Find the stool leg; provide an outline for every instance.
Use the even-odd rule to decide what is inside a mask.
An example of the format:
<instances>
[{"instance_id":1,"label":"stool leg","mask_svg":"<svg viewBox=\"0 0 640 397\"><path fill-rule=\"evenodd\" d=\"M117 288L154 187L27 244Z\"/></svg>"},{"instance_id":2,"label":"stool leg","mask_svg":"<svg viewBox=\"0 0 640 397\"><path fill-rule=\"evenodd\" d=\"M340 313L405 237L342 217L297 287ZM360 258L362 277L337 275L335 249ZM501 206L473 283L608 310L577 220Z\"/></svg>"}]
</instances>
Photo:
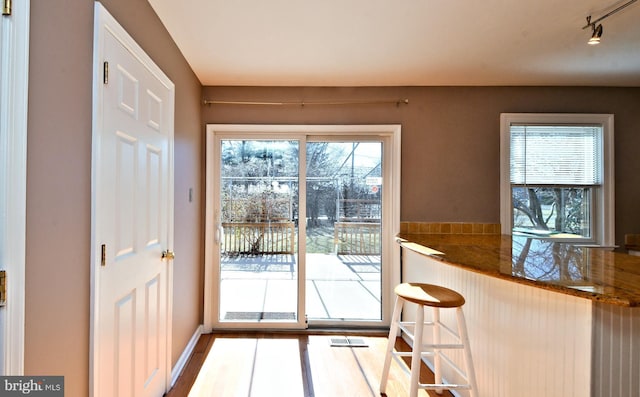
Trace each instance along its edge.
<instances>
[{"instance_id":1,"label":"stool leg","mask_svg":"<svg viewBox=\"0 0 640 397\"><path fill-rule=\"evenodd\" d=\"M441 344L440 314L440 311L438 307L433 307L433 342L435 346ZM435 348L433 352L434 354L433 358L434 368L434 383L438 384L442 384L441 357L441 353L439 348ZM443 394L443 389L441 388L434 389L437 394Z\"/></svg>"},{"instance_id":2,"label":"stool leg","mask_svg":"<svg viewBox=\"0 0 640 397\"><path fill-rule=\"evenodd\" d=\"M464 346L464 357L465 369L470 387L471 387L470 393L470 397L478 397L478 390L472 358L470 342L469 341L465 318L461 306L456 309L456 314L460 338Z\"/></svg>"},{"instance_id":3,"label":"stool leg","mask_svg":"<svg viewBox=\"0 0 640 397\"><path fill-rule=\"evenodd\" d=\"M401 314L404 300L397 296L391 321L388 341L380 384L380 393L385 393L386 389L392 356L393 351L399 328L400 314Z\"/></svg>"},{"instance_id":4,"label":"stool leg","mask_svg":"<svg viewBox=\"0 0 640 397\"><path fill-rule=\"evenodd\" d=\"M422 352L423 340L424 316L424 306L420 305L417 305L413 343L412 350L411 370L410 381L410 397L417 397L420 379L420 372Z\"/></svg>"}]
</instances>

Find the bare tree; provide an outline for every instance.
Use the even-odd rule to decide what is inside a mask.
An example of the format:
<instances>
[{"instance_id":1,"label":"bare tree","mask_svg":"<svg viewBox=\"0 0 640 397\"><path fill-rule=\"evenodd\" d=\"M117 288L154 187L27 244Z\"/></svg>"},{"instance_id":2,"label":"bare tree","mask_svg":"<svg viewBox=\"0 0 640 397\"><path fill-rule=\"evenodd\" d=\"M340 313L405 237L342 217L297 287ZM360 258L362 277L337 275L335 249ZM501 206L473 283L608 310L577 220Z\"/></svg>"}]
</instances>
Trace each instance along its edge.
<instances>
[{"instance_id":1,"label":"bare tree","mask_svg":"<svg viewBox=\"0 0 640 397\"><path fill-rule=\"evenodd\" d=\"M513 205L516 215L521 214L525 216L531 228L538 230L550 230L583 235L585 219L585 207L587 207L588 193L588 188L572 187L563 188L559 187L521 187L513 189L512 198ZM513 226L522 226L527 223L521 222Z\"/></svg>"}]
</instances>

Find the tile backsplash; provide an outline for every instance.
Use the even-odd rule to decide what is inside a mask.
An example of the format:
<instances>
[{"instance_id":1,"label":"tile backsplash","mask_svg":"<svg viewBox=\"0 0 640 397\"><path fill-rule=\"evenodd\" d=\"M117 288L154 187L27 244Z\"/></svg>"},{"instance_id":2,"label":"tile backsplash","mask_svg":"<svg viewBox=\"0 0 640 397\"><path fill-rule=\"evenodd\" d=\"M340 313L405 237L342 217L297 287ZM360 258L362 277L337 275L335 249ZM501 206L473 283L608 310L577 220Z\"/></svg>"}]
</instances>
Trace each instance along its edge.
<instances>
[{"instance_id":1,"label":"tile backsplash","mask_svg":"<svg viewBox=\"0 0 640 397\"><path fill-rule=\"evenodd\" d=\"M454 222L401 222L400 233L417 234L501 234L501 229L500 224L480 223Z\"/></svg>"}]
</instances>

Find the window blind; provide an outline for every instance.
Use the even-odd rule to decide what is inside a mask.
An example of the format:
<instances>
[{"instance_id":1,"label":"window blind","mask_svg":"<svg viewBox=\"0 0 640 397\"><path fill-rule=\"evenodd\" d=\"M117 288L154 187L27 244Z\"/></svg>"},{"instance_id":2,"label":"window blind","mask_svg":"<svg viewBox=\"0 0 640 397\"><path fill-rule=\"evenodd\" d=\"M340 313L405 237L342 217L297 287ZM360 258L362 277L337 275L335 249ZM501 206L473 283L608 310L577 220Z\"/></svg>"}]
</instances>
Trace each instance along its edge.
<instances>
[{"instance_id":1,"label":"window blind","mask_svg":"<svg viewBox=\"0 0 640 397\"><path fill-rule=\"evenodd\" d=\"M602 126L598 125L521 125L511 124L510 129L511 144L510 161L510 179L512 184L551 185L598 185L602 183Z\"/></svg>"}]
</instances>

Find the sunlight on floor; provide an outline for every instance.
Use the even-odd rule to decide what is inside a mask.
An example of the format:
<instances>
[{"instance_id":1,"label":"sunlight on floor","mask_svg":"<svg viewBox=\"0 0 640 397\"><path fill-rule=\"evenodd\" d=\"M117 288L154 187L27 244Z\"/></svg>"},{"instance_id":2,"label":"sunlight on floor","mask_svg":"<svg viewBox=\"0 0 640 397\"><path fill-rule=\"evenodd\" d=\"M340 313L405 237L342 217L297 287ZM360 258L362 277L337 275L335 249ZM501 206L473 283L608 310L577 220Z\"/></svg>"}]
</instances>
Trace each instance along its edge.
<instances>
[{"instance_id":1,"label":"sunlight on floor","mask_svg":"<svg viewBox=\"0 0 640 397\"><path fill-rule=\"evenodd\" d=\"M220 338L215 341L189 394L190 397L204 396L303 396L304 393L300 361L299 344L297 339L256 339L234 338Z\"/></svg>"},{"instance_id":2,"label":"sunlight on floor","mask_svg":"<svg viewBox=\"0 0 640 397\"><path fill-rule=\"evenodd\" d=\"M272 337L249 338L245 337L216 337L188 396L193 397L213 396L218 397L304 397L308 396L365 397L379 397L379 385L387 337L348 336L363 342L364 346L331 346L332 339L347 337L336 335L326 335L292 336L280 335ZM398 364L392 364L386 396L406 396L407 375ZM428 396L421 389L419 396Z\"/></svg>"}]
</instances>

